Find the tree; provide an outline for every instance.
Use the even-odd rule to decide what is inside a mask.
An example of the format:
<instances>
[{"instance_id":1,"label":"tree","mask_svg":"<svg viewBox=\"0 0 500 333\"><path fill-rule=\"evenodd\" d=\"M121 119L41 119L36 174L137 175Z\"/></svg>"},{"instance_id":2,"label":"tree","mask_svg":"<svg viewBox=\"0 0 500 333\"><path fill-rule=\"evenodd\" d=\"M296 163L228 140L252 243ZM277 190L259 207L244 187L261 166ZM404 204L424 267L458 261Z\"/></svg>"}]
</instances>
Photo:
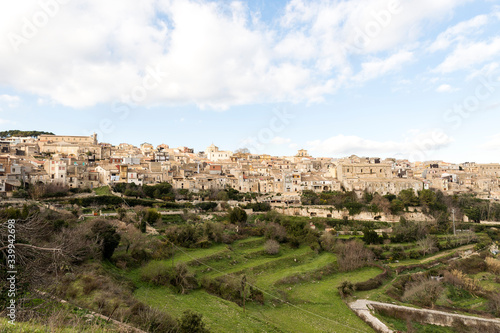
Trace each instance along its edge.
<instances>
[{"instance_id":1,"label":"tree","mask_svg":"<svg viewBox=\"0 0 500 333\"><path fill-rule=\"evenodd\" d=\"M366 228L363 231L363 236L362 240L367 244L380 244L382 241L382 239L374 230Z\"/></svg>"},{"instance_id":2,"label":"tree","mask_svg":"<svg viewBox=\"0 0 500 333\"><path fill-rule=\"evenodd\" d=\"M246 223L247 219L247 213L242 209L238 207L234 207L236 208L231 209L229 213L229 218L230 222L234 224L241 223Z\"/></svg>"},{"instance_id":3,"label":"tree","mask_svg":"<svg viewBox=\"0 0 500 333\"><path fill-rule=\"evenodd\" d=\"M371 200L371 204L376 206L377 207L376 212L384 212L385 214L389 214L391 205L390 201L386 198L378 194L375 194L372 201Z\"/></svg>"},{"instance_id":4,"label":"tree","mask_svg":"<svg viewBox=\"0 0 500 333\"><path fill-rule=\"evenodd\" d=\"M235 153L244 154L250 154L250 150L247 148L240 148L236 150Z\"/></svg>"},{"instance_id":5,"label":"tree","mask_svg":"<svg viewBox=\"0 0 500 333\"><path fill-rule=\"evenodd\" d=\"M402 201L398 199L393 199L390 205L390 210L392 214L396 214L403 211L404 209L404 205Z\"/></svg>"},{"instance_id":6,"label":"tree","mask_svg":"<svg viewBox=\"0 0 500 333\"><path fill-rule=\"evenodd\" d=\"M116 231L116 227L113 226L108 222L104 220L98 220L94 222L91 230L96 238L98 243L101 247L102 258L109 260L112 256L117 246L119 245L121 237Z\"/></svg>"},{"instance_id":7,"label":"tree","mask_svg":"<svg viewBox=\"0 0 500 333\"><path fill-rule=\"evenodd\" d=\"M345 243L341 242L338 242L336 248L336 252L338 256L337 262L341 271L349 271L357 269L363 267L373 260L374 255L369 249L365 248L361 242L354 240Z\"/></svg>"},{"instance_id":8,"label":"tree","mask_svg":"<svg viewBox=\"0 0 500 333\"><path fill-rule=\"evenodd\" d=\"M436 202L436 193L431 190L425 189L420 191L419 190L418 196L420 203L420 205L425 205L429 207L430 206L434 205Z\"/></svg>"},{"instance_id":9,"label":"tree","mask_svg":"<svg viewBox=\"0 0 500 333\"><path fill-rule=\"evenodd\" d=\"M470 220L476 223L480 223L482 214L481 215L481 211L479 207L472 207L464 210L466 215L469 219Z\"/></svg>"},{"instance_id":10,"label":"tree","mask_svg":"<svg viewBox=\"0 0 500 333\"><path fill-rule=\"evenodd\" d=\"M205 326L202 320L202 315L194 312L190 310L186 310L183 314L179 321L179 333L208 333L209 331Z\"/></svg>"},{"instance_id":11,"label":"tree","mask_svg":"<svg viewBox=\"0 0 500 333\"><path fill-rule=\"evenodd\" d=\"M399 194L399 198L403 203L405 207L412 206L418 206L419 204L419 199L415 194L414 190L412 189L405 189L407 190L402 190Z\"/></svg>"},{"instance_id":12,"label":"tree","mask_svg":"<svg viewBox=\"0 0 500 333\"><path fill-rule=\"evenodd\" d=\"M431 236L427 236L427 237L420 239L417 243L421 250L424 256L435 252L438 250L437 244L437 240L433 237Z\"/></svg>"},{"instance_id":13,"label":"tree","mask_svg":"<svg viewBox=\"0 0 500 333\"><path fill-rule=\"evenodd\" d=\"M154 224L159 220L161 220L161 214L155 210L157 209L151 208L147 210L145 216L144 215L144 220L148 222L150 225Z\"/></svg>"}]
</instances>

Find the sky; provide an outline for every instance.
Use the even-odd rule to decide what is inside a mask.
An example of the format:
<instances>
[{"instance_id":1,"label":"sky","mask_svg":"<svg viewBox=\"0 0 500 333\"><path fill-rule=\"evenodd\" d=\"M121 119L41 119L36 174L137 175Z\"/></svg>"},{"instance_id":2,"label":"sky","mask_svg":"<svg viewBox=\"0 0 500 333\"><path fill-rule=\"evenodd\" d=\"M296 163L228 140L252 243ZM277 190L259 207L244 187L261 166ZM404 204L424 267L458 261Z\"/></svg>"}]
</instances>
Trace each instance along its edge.
<instances>
[{"instance_id":1,"label":"sky","mask_svg":"<svg viewBox=\"0 0 500 333\"><path fill-rule=\"evenodd\" d=\"M299 149L307 149L313 157L372 156L416 160L442 160L454 162L500 163L500 2L493 0L354 0L292 1L126 0L24 0L3 2L0 7L0 129L43 130L62 135L89 135L97 132L99 141L117 144L124 142L139 145L144 142L190 147L200 152L214 142L222 151L248 148L253 154L292 155Z\"/></svg>"}]
</instances>

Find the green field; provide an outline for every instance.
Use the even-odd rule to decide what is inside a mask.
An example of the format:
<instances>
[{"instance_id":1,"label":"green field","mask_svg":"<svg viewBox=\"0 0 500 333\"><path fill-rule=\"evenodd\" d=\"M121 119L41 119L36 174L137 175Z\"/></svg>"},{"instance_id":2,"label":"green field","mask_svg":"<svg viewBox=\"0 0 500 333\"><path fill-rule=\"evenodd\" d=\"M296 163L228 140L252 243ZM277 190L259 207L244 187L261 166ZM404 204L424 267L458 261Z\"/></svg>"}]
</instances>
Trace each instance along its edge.
<instances>
[{"instance_id":1,"label":"green field","mask_svg":"<svg viewBox=\"0 0 500 333\"><path fill-rule=\"evenodd\" d=\"M95 195L103 196L112 195L111 191L109 187L110 186L104 186L96 188L95 187L94 192L97 194Z\"/></svg>"},{"instance_id":2,"label":"green field","mask_svg":"<svg viewBox=\"0 0 500 333\"><path fill-rule=\"evenodd\" d=\"M203 276L215 277L227 274L246 275L248 283L264 292L265 305L248 302L245 310L237 304L208 293L202 289L194 290L184 296L167 287L159 287L140 281L141 271L147 269L147 266L127 272L127 277L133 280L139 288L133 294L140 301L179 317L185 309L191 309L202 314L208 328L214 332L373 332L373 330L355 315L343 302L338 294L337 287L344 280L355 282L363 281L373 277L380 273L380 269L370 267L347 273L335 273L317 281L311 280L294 284L276 284L277 281L289 276L317 271L337 261L335 255L325 252L318 254L305 246L295 249L282 245L279 255L272 256L263 251L264 238L254 237L233 243L230 247L226 245L217 245L207 249L181 249L173 258L174 263L184 261L200 281ZM172 265L172 259L161 262L165 265Z\"/></svg>"}]
</instances>

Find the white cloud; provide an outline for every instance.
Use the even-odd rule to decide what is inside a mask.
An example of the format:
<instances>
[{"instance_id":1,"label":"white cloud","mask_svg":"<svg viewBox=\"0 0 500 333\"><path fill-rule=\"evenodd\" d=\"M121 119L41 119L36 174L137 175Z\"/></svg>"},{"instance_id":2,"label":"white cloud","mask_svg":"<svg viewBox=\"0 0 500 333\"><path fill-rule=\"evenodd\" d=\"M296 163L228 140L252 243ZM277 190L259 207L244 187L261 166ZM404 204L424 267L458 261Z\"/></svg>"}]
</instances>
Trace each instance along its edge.
<instances>
[{"instance_id":1,"label":"white cloud","mask_svg":"<svg viewBox=\"0 0 500 333\"><path fill-rule=\"evenodd\" d=\"M1 96L0 94L0 105L4 104L11 108L14 108L18 106L20 102L20 98L17 96L10 95L6 94L2 94Z\"/></svg>"},{"instance_id":2,"label":"white cloud","mask_svg":"<svg viewBox=\"0 0 500 333\"><path fill-rule=\"evenodd\" d=\"M438 92L443 93L448 92L452 92L456 90L456 88L453 88L451 85L447 84L443 84L436 88L437 93Z\"/></svg>"},{"instance_id":3,"label":"white cloud","mask_svg":"<svg viewBox=\"0 0 500 333\"><path fill-rule=\"evenodd\" d=\"M492 62L487 64L480 69L472 71L466 78L467 81L471 80L477 77L490 75L491 74L495 72L500 66L497 62ZM499 80L500 82L500 77Z\"/></svg>"},{"instance_id":4,"label":"white cloud","mask_svg":"<svg viewBox=\"0 0 500 333\"><path fill-rule=\"evenodd\" d=\"M167 0L119 0L72 2L62 5L38 27L33 25L34 19L44 13L37 0L8 2L8 9L0 10L0 35L9 37L0 40L0 85L36 95L45 101L73 107L88 107L98 104L123 100L123 95L136 94L144 105L193 103L201 107L223 109L236 105L274 101L320 101L325 94L331 94L348 83L355 75L361 81L380 76L400 67L412 58L409 51L400 51L384 59L382 55L417 40L424 25L447 15L466 0L408 0L391 10L386 0L367 0L310 2L293 0L288 4L278 26L271 22L263 22L241 2L227 2ZM158 86L151 89L144 89L144 84L155 85L155 80L144 80L149 68L157 67L163 75ZM378 59L366 61L362 73L353 73L352 55ZM23 38L17 53L9 41L14 35ZM366 29L378 24L380 31L374 35ZM359 46L360 38L368 33L372 35ZM22 35L30 29L33 36Z\"/></svg>"},{"instance_id":5,"label":"white cloud","mask_svg":"<svg viewBox=\"0 0 500 333\"><path fill-rule=\"evenodd\" d=\"M406 158L424 160L429 152L443 148L449 145L454 140L439 129L423 132L417 130L409 131L407 135L404 139L400 140L379 141L366 139L358 136L353 136L337 135L324 140L316 140L307 142L307 145L310 150L326 156L356 154L374 156L374 155L397 156Z\"/></svg>"},{"instance_id":6,"label":"white cloud","mask_svg":"<svg viewBox=\"0 0 500 333\"><path fill-rule=\"evenodd\" d=\"M270 141L271 144L280 145L286 144L291 142L291 139L289 138L285 138L277 136Z\"/></svg>"},{"instance_id":7,"label":"white cloud","mask_svg":"<svg viewBox=\"0 0 500 333\"><path fill-rule=\"evenodd\" d=\"M16 123L9 120L5 119L4 119L0 119L0 124L14 124Z\"/></svg>"},{"instance_id":8,"label":"white cloud","mask_svg":"<svg viewBox=\"0 0 500 333\"><path fill-rule=\"evenodd\" d=\"M476 65L481 64L489 60L496 58L500 52L500 37L496 37L487 42L482 41L480 42L470 42L458 45L434 71L442 73L450 73L458 70L469 69Z\"/></svg>"},{"instance_id":9,"label":"white cloud","mask_svg":"<svg viewBox=\"0 0 500 333\"><path fill-rule=\"evenodd\" d=\"M487 150L500 150L500 134L495 134L497 135L490 136L488 140L481 146L482 149Z\"/></svg>"},{"instance_id":10,"label":"white cloud","mask_svg":"<svg viewBox=\"0 0 500 333\"><path fill-rule=\"evenodd\" d=\"M445 31L439 35L429 48L430 52L447 49L453 42L462 41L466 38L464 37L475 32L480 28L486 25L489 19L488 15L478 15L473 18L466 21L461 22L449 28Z\"/></svg>"},{"instance_id":11,"label":"white cloud","mask_svg":"<svg viewBox=\"0 0 500 333\"><path fill-rule=\"evenodd\" d=\"M404 64L413 60L413 53L408 51L401 51L385 59L378 59L363 63L361 72L355 76L354 80L361 81L366 81L383 75L396 70L399 70Z\"/></svg>"}]
</instances>

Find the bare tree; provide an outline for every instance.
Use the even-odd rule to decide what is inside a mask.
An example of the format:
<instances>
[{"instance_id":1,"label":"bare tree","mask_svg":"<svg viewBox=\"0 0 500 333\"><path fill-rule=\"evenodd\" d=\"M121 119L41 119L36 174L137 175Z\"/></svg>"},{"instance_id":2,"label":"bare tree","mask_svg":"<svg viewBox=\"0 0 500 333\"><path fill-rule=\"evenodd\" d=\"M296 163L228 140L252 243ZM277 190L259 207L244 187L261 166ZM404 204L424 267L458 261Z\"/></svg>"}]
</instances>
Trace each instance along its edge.
<instances>
[{"instance_id":1,"label":"bare tree","mask_svg":"<svg viewBox=\"0 0 500 333\"><path fill-rule=\"evenodd\" d=\"M428 254L436 252L438 250L437 243L436 239L430 236L420 239L417 243L417 244L420 248L424 256Z\"/></svg>"},{"instance_id":2,"label":"bare tree","mask_svg":"<svg viewBox=\"0 0 500 333\"><path fill-rule=\"evenodd\" d=\"M336 251L338 255L337 262L341 271L350 271L365 266L372 261L374 257L373 253L369 249L364 247L362 243L354 240L344 243L339 241L336 246Z\"/></svg>"}]
</instances>

